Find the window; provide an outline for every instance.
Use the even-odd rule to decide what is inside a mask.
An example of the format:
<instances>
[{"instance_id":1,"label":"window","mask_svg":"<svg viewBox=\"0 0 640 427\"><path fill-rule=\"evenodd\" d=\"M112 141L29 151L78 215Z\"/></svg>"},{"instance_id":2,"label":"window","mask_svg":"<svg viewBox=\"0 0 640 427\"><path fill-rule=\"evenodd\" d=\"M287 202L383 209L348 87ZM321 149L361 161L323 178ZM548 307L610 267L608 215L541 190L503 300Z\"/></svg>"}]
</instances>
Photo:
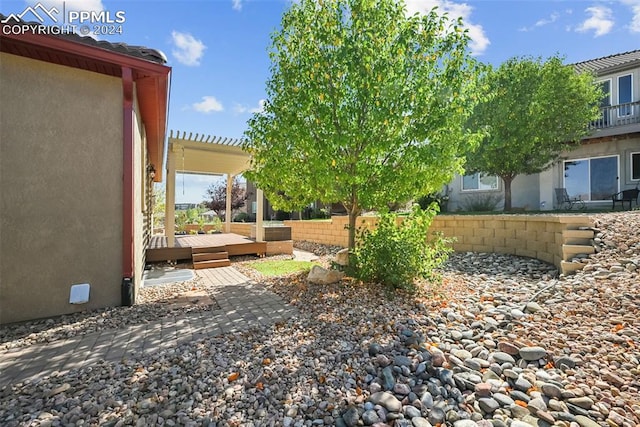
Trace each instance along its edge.
<instances>
[{"instance_id":1,"label":"window","mask_svg":"<svg viewBox=\"0 0 640 427\"><path fill-rule=\"evenodd\" d=\"M631 153L631 180L640 180L640 152L635 152L637 153Z\"/></svg>"},{"instance_id":2,"label":"window","mask_svg":"<svg viewBox=\"0 0 640 427\"><path fill-rule=\"evenodd\" d=\"M463 176L462 183L462 190L467 191L498 190L498 177L494 175L489 175L482 173L475 173L475 174Z\"/></svg>"},{"instance_id":3,"label":"window","mask_svg":"<svg viewBox=\"0 0 640 427\"><path fill-rule=\"evenodd\" d=\"M618 181L619 161L618 156L610 156L594 158L573 160L564 162L564 185L570 197L579 197L583 200L587 201L610 200L611 195L618 192Z\"/></svg>"},{"instance_id":4,"label":"window","mask_svg":"<svg viewBox=\"0 0 640 427\"><path fill-rule=\"evenodd\" d=\"M632 102L632 74L622 76L618 77L618 104L624 104ZM621 105L619 108L618 114L620 117L627 116L632 114L632 105Z\"/></svg>"}]
</instances>

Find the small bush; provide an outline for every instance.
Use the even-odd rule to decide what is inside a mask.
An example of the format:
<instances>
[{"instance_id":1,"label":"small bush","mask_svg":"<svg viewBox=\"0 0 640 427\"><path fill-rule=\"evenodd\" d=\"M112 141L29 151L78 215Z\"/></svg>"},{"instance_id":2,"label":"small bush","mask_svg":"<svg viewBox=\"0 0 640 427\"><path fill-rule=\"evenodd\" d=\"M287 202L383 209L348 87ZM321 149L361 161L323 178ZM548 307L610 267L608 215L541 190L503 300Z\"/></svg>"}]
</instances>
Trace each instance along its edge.
<instances>
[{"instance_id":1,"label":"small bush","mask_svg":"<svg viewBox=\"0 0 640 427\"><path fill-rule=\"evenodd\" d=\"M213 217L207 224L210 232L221 232L223 228L223 224L221 219L218 217Z\"/></svg>"},{"instance_id":2,"label":"small bush","mask_svg":"<svg viewBox=\"0 0 640 427\"><path fill-rule=\"evenodd\" d=\"M502 198L500 194L489 193L485 194L467 195L462 202L462 206L463 210L471 212L485 212L494 211L498 205L498 204L502 202Z\"/></svg>"},{"instance_id":3,"label":"small bush","mask_svg":"<svg viewBox=\"0 0 640 427\"><path fill-rule=\"evenodd\" d=\"M291 218L291 213L286 211L278 210L276 210L274 216L275 220L279 221L290 220Z\"/></svg>"},{"instance_id":4,"label":"small bush","mask_svg":"<svg viewBox=\"0 0 640 427\"><path fill-rule=\"evenodd\" d=\"M255 222L255 215L252 215L245 212L240 212L233 218L233 222Z\"/></svg>"},{"instance_id":5,"label":"small bush","mask_svg":"<svg viewBox=\"0 0 640 427\"><path fill-rule=\"evenodd\" d=\"M330 209L306 207L302 211L302 220L321 219L327 219L331 217Z\"/></svg>"},{"instance_id":6,"label":"small bush","mask_svg":"<svg viewBox=\"0 0 640 427\"><path fill-rule=\"evenodd\" d=\"M177 211L175 214L175 227L176 231L180 234L186 234L187 216L186 212L184 211Z\"/></svg>"},{"instance_id":7,"label":"small bush","mask_svg":"<svg viewBox=\"0 0 640 427\"><path fill-rule=\"evenodd\" d=\"M397 215L388 213L381 215L376 228L371 230L361 227L357 232L357 240L356 247L352 256L351 274L363 281L378 283L396 289L415 291L415 280L421 278L433 280L439 277L433 270L444 263L452 249L450 245L451 241L437 234L428 235L429 228L434 217L438 211L437 204L433 204L426 210L422 210L419 205L415 205L409 215L400 223Z\"/></svg>"},{"instance_id":8,"label":"small bush","mask_svg":"<svg viewBox=\"0 0 640 427\"><path fill-rule=\"evenodd\" d=\"M427 210L432 203L437 203L439 208L440 212L447 212L447 205L450 197L446 194L438 192L439 193L431 193L421 197L416 201L423 210Z\"/></svg>"}]
</instances>

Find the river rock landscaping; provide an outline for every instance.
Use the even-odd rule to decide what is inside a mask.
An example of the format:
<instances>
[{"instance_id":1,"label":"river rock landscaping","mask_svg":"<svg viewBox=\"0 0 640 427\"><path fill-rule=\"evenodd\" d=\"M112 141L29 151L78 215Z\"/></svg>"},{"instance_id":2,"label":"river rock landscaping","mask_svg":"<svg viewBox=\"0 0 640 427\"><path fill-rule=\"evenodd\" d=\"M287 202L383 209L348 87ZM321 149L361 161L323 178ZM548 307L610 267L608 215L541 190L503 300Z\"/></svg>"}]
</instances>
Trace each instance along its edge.
<instances>
[{"instance_id":1,"label":"river rock landscaping","mask_svg":"<svg viewBox=\"0 0 640 427\"><path fill-rule=\"evenodd\" d=\"M574 275L559 278L556 268L536 260L499 254L454 253L443 270L442 284L429 284L417 295L397 293L391 297L384 289L347 279L332 285L309 285L304 274L265 279L253 272L252 277L298 308L300 314L283 323L196 341L162 352L123 360L117 363L103 362L32 381L0 386L0 426L164 425L171 426L439 426L502 426L633 427L640 423L640 211L595 215L597 253L584 259L585 268ZM321 256L336 250L307 244L304 249L322 249ZM30 338L37 342L38 332Z\"/></svg>"}]
</instances>

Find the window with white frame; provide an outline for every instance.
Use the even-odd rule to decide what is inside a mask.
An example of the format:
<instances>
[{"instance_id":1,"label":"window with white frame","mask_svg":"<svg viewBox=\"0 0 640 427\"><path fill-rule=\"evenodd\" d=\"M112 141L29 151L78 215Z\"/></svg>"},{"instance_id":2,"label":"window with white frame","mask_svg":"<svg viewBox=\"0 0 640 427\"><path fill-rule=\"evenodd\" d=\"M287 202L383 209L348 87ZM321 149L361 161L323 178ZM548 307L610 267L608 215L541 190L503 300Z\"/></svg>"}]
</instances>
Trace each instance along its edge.
<instances>
[{"instance_id":1,"label":"window with white frame","mask_svg":"<svg viewBox=\"0 0 640 427\"><path fill-rule=\"evenodd\" d=\"M498 190L498 176L494 175L490 175L483 173L479 172L474 174L468 175L464 175L462 178L462 191L477 191Z\"/></svg>"},{"instance_id":2,"label":"window with white frame","mask_svg":"<svg viewBox=\"0 0 640 427\"><path fill-rule=\"evenodd\" d=\"M633 102L632 81L632 74L627 75L621 76L618 77L618 104L625 104ZM619 107L618 116L621 117L628 116L633 114L632 105L622 105Z\"/></svg>"},{"instance_id":3,"label":"window with white frame","mask_svg":"<svg viewBox=\"0 0 640 427\"><path fill-rule=\"evenodd\" d=\"M631 180L635 181L640 180L640 152L633 152L635 153L631 153L631 163L630 167L631 175Z\"/></svg>"},{"instance_id":4,"label":"window with white frame","mask_svg":"<svg viewBox=\"0 0 640 427\"><path fill-rule=\"evenodd\" d=\"M597 157L591 158L570 160L564 161L564 185L570 197L578 197L586 201L610 200L611 195L619 191L619 156L613 156Z\"/></svg>"}]
</instances>

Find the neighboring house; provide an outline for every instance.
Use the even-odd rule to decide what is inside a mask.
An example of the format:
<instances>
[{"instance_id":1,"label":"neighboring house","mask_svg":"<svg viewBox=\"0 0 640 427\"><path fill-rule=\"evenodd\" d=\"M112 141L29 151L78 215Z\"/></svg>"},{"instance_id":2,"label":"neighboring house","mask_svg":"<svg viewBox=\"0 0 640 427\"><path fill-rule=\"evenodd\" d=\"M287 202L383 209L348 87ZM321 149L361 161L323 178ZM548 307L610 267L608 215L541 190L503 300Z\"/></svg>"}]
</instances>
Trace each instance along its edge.
<instances>
[{"instance_id":1,"label":"neighboring house","mask_svg":"<svg viewBox=\"0 0 640 427\"><path fill-rule=\"evenodd\" d=\"M130 303L132 293L120 291L134 289L141 283L152 209L152 181L161 182L162 176L170 75L165 56L157 50L97 40L76 35L16 34L6 27L15 23L2 23L0 38L0 178L0 324Z\"/></svg>"},{"instance_id":2,"label":"neighboring house","mask_svg":"<svg viewBox=\"0 0 640 427\"><path fill-rule=\"evenodd\" d=\"M318 201L313 202L302 209L290 212L274 209L267 197L263 196L264 211L263 220L268 221L279 221L293 219L293 220L306 219L315 219L326 218L332 215L345 215L346 211L341 203L335 203L330 205L326 205ZM247 221L255 221L256 209L257 204L256 199L257 189L255 183L248 181L246 183L246 190L247 200L240 212L246 212L247 216Z\"/></svg>"},{"instance_id":3,"label":"neighboring house","mask_svg":"<svg viewBox=\"0 0 640 427\"><path fill-rule=\"evenodd\" d=\"M200 207L200 205L196 203L176 203L175 206L175 210L178 211L186 211L192 209L196 209Z\"/></svg>"},{"instance_id":4,"label":"neighboring house","mask_svg":"<svg viewBox=\"0 0 640 427\"><path fill-rule=\"evenodd\" d=\"M566 188L570 197L579 197L586 201L587 208L605 208L611 206L611 195L623 190L636 188L640 183L640 49L573 64L577 72L593 72L606 95L601 102L602 117L591 124L592 133L582 140L580 147L563 154L562 159L543 173L516 177L512 185L512 206L530 210L550 210L556 207L554 188ZM504 195L500 178L479 173L462 177L458 176L444 189L449 195L449 211L463 208L469 197L481 197L489 195Z\"/></svg>"}]
</instances>

